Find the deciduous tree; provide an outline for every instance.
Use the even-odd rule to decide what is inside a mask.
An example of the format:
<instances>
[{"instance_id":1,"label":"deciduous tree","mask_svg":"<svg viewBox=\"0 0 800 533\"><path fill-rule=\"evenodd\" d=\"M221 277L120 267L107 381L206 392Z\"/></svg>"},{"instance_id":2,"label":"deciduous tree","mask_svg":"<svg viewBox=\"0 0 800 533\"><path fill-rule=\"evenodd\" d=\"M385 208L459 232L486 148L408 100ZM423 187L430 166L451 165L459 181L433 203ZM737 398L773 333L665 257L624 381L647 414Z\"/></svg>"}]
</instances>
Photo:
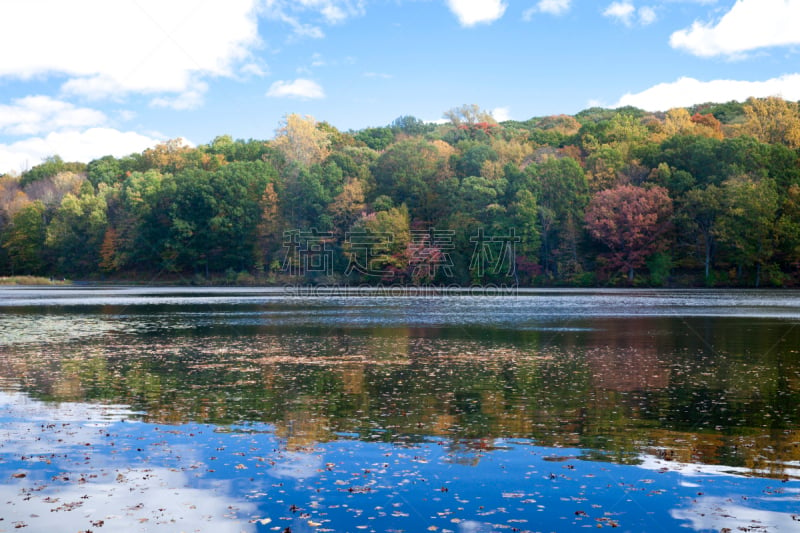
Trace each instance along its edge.
<instances>
[{"instance_id":1,"label":"deciduous tree","mask_svg":"<svg viewBox=\"0 0 800 533\"><path fill-rule=\"evenodd\" d=\"M289 162L297 162L307 167L324 161L330 153L331 138L328 132L318 127L316 120L311 116L301 116L297 114L288 114L285 118L274 139L271 144L280 150Z\"/></svg>"},{"instance_id":2,"label":"deciduous tree","mask_svg":"<svg viewBox=\"0 0 800 533\"><path fill-rule=\"evenodd\" d=\"M775 251L776 237L775 231L778 213L779 199L774 180L767 178L757 178L747 175L740 175L726 180L722 187L722 208L715 231L716 236L725 247L729 257L737 267L738 277L741 279L743 268L755 266L755 285L759 287L763 268L768 265Z\"/></svg>"},{"instance_id":3,"label":"deciduous tree","mask_svg":"<svg viewBox=\"0 0 800 533\"><path fill-rule=\"evenodd\" d=\"M769 97L765 98L749 98L744 108L745 115L747 120L744 126L744 132L749 134L766 143L782 143L794 149L800 148L800 106L794 102L789 102L779 97Z\"/></svg>"},{"instance_id":4,"label":"deciduous tree","mask_svg":"<svg viewBox=\"0 0 800 533\"><path fill-rule=\"evenodd\" d=\"M35 201L20 209L12 218L10 223L0 235L0 242L7 253L10 262L12 274L39 274L43 272L45 267L44 254L44 247L46 235L46 227L44 218L45 206L41 201Z\"/></svg>"},{"instance_id":5,"label":"deciduous tree","mask_svg":"<svg viewBox=\"0 0 800 533\"><path fill-rule=\"evenodd\" d=\"M643 266L649 256L664 249L667 244L664 237L670 227L673 208L666 189L660 187L644 188L628 185L602 191L594 195L587 208L585 216L586 226L591 236L607 246L610 251L606 256L610 268L626 272L629 281L633 282L635 270Z\"/></svg>"}]
</instances>

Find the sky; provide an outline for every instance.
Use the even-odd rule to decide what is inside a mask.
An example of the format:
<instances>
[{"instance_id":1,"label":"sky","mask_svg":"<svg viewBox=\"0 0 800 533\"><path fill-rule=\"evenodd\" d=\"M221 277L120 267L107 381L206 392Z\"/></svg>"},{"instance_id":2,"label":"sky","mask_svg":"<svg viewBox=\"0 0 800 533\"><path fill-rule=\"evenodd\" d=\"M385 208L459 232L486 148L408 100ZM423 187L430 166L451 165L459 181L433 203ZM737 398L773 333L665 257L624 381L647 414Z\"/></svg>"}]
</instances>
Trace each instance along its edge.
<instances>
[{"instance_id":1,"label":"sky","mask_svg":"<svg viewBox=\"0 0 800 533\"><path fill-rule=\"evenodd\" d=\"M345 131L385 125L406 114L427 121L440 120L447 109L476 103L500 121L574 112L590 107L632 105L653 111L711 101L721 102L773 95L800 101L800 0L224 0L4 0L0 8L0 172L22 172L50 155L83 162L105 155L123 156L177 137L192 145L208 143L223 133L242 139L270 139L288 113L309 115Z\"/></svg>"}]
</instances>

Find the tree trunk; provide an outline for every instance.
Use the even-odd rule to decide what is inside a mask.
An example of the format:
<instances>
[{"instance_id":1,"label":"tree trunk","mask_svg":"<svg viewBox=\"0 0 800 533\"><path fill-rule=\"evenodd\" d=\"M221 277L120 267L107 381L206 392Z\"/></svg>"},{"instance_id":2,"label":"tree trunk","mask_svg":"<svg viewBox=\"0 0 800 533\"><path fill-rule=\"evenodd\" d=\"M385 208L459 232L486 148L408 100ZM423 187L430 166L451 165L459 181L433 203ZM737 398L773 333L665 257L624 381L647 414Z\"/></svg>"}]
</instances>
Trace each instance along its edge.
<instances>
[{"instance_id":1,"label":"tree trunk","mask_svg":"<svg viewBox=\"0 0 800 533\"><path fill-rule=\"evenodd\" d=\"M631 284L634 280L634 269L633 267L629 267L628 275L628 279Z\"/></svg>"}]
</instances>

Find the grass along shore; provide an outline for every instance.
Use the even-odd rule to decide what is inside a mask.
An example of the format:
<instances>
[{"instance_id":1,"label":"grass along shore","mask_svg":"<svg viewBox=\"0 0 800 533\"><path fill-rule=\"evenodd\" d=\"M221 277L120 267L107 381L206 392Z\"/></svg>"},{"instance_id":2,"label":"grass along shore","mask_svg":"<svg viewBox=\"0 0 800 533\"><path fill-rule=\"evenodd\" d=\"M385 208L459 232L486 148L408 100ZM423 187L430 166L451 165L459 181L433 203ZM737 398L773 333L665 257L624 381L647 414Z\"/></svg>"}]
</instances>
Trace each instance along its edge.
<instances>
[{"instance_id":1,"label":"grass along shore","mask_svg":"<svg viewBox=\"0 0 800 533\"><path fill-rule=\"evenodd\" d=\"M0 286L19 285L48 285L57 286L70 285L73 283L68 280L57 280L45 277L31 276L12 276L8 277L0 277Z\"/></svg>"}]
</instances>

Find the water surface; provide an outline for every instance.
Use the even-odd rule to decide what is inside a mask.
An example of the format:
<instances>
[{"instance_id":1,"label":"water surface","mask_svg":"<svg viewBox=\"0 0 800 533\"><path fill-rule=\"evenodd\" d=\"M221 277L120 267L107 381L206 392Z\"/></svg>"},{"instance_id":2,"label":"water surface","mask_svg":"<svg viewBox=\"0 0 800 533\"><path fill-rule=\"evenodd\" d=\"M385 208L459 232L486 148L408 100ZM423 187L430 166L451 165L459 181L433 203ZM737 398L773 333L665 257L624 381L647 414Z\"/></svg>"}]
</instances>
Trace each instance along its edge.
<instances>
[{"instance_id":1,"label":"water surface","mask_svg":"<svg viewBox=\"0 0 800 533\"><path fill-rule=\"evenodd\" d=\"M166 531L410 531L564 531L610 526L623 531L723 530L786 531L800 529L800 293L781 291L529 291L482 296L476 291L418 293L265 289L84 288L0 288L0 530L26 526L29 530Z\"/></svg>"}]
</instances>

